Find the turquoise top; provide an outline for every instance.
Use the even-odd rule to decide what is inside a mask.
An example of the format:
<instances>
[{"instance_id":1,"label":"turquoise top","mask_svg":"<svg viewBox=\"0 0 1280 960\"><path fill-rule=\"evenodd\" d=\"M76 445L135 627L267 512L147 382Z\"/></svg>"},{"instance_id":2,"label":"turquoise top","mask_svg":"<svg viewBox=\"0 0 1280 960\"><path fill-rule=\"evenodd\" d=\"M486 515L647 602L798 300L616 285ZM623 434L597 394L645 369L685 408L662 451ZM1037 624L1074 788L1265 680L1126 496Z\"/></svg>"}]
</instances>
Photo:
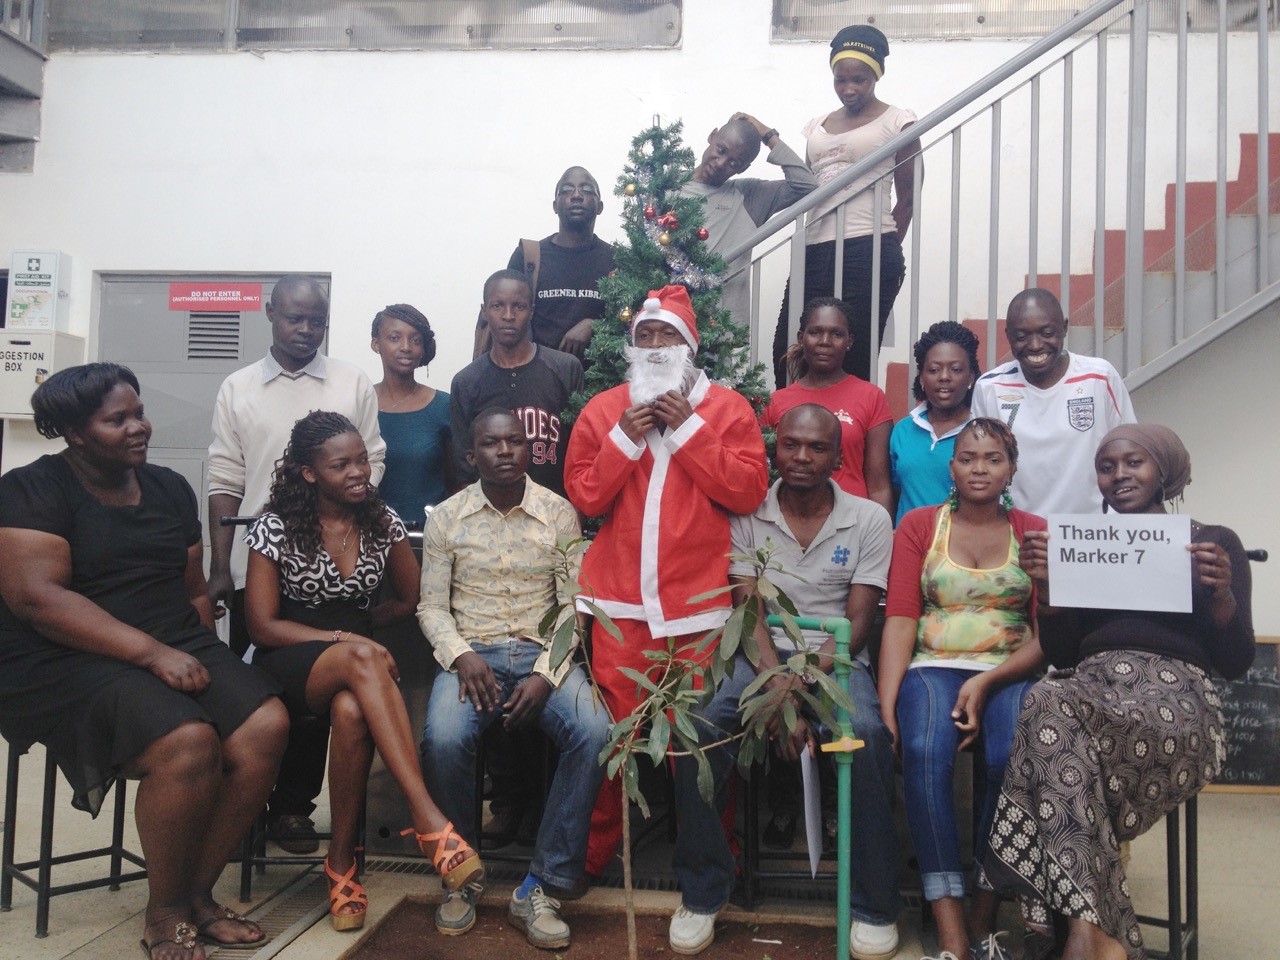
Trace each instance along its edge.
<instances>
[{"instance_id":1,"label":"turquoise top","mask_svg":"<svg viewBox=\"0 0 1280 960\"><path fill-rule=\"evenodd\" d=\"M964 424L959 425L939 438L926 417L926 405L922 402L893 427L890 438L890 459L891 481L898 494L895 526L907 512L918 507L940 504L948 498L952 484L950 469L956 438Z\"/></svg>"},{"instance_id":2,"label":"turquoise top","mask_svg":"<svg viewBox=\"0 0 1280 960\"><path fill-rule=\"evenodd\" d=\"M379 427L387 448L385 472L378 492L404 522L420 528L424 520L424 506L440 503L448 494L444 472L448 455L446 448L451 436L449 417L450 398L448 393L437 389L435 396L427 406L419 410L406 412L378 412Z\"/></svg>"}]
</instances>

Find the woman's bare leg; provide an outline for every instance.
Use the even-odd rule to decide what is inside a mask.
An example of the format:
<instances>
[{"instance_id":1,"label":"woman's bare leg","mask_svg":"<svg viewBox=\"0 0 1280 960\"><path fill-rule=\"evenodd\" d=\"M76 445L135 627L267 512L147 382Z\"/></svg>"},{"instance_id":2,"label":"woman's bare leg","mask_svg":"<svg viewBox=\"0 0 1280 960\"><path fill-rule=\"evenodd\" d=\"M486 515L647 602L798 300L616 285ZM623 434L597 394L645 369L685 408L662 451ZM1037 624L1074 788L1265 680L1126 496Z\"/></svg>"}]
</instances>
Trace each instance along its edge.
<instances>
[{"instance_id":1,"label":"woman's bare leg","mask_svg":"<svg viewBox=\"0 0 1280 960\"><path fill-rule=\"evenodd\" d=\"M145 914L144 935L146 942L172 938L177 922L191 922L192 877L204 842L204 825L210 821L221 778L221 752L217 732L211 725L199 721L184 723L152 743L125 768L126 775L140 781L135 798L135 818L144 857L147 862L149 899ZM153 960L188 960L206 955L199 946L191 953L173 943L161 943L153 952Z\"/></svg>"},{"instance_id":2,"label":"woman's bare leg","mask_svg":"<svg viewBox=\"0 0 1280 960\"><path fill-rule=\"evenodd\" d=\"M219 910L211 889L243 838L253 819L263 808L273 785L287 738L289 726L287 711L278 699L272 698L264 703L222 743L222 778L207 826L203 831L203 842L192 878L192 916L198 926ZM225 942L255 942L264 938L257 926L223 919L209 925L204 932Z\"/></svg>"},{"instance_id":3,"label":"woman's bare leg","mask_svg":"<svg viewBox=\"0 0 1280 960\"><path fill-rule=\"evenodd\" d=\"M432 800L423 781L416 747L404 702L397 685L388 673L380 652L376 648L357 642L347 642L334 645L317 660L307 681L308 704L319 712L342 691L348 691L357 703L367 731L388 769L402 791L409 805L414 828L419 833L438 832L448 821ZM333 795L331 763L331 805L337 805Z\"/></svg>"},{"instance_id":4,"label":"woman's bare leg","mask_svg":"<svg viewBox=\"0 0 1280 960\"><path fill-rule=\"evenodd\" d=\"M963 900L955 897L944 897L930 902L938 933L940 951L949 951L962 960L967 960L969 953L969 941L967 935Z\"/></svg>"},{"instance_id":5,"label":"woman's bare leg","mask_svg":"<svg viewBox=\"0 0 1280 960\"><path fill-rule=\"evenodd\" d=\"M974 892L970 905L967 921L967 933L971 943L983 939L996 930L996 922L1000 899L996 893L978 888Z\"/></svg>"},{"instance_id":6,"label":"woman's bare leg","mask_svg":"<svg viewBox=\"0 0 1280 960\"><path fill-rule=\"evenodd\" d=\"M1062 954L1063 960L1127 960L1127 952L1123 945L1096 925L1080 919L1068 918L1068 938Z\"/></svg>"},{"instance_id":7,"label":"woman's bare leg","mask_svg":"<svg viewBox=\"0 0 1280 960\"><path fill-rule=\"evenodd\" d=\"M359 814L364 802L368 777L373 758L374 745L357 699L350 691L341 690L332 699L329 707L331 726L328 774L332 837L329 848L330 867L340 874L344 874L353 862L357 840Z\"/></svg>"}]
</instances>

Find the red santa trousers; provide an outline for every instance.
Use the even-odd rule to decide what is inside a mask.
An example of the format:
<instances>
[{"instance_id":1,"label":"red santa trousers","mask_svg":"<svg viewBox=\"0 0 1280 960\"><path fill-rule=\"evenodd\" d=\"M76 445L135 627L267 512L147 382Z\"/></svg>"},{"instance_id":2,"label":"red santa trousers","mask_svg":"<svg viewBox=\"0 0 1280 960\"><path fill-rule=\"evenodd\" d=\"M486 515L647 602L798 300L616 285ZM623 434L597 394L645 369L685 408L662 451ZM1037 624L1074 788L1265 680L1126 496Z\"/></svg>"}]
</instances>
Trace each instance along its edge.
<instances>
[{"instance_id":1,"label":"red santa trousers","mask_svg":"<svg viewBox=\"0 0 1280 960\"><path fill-rule=\"evenodd\" d=\"M652 669L654 663L644 656L646 651L667 649L668 638L653 638L645 622L619 619L613 621L624 639L620 642L595 621L592 632L592 672L612 717L617 721L633 713L641 699L635 682L620 671L624 666L644 673ZM620 776L603 781L593 810L585 871L595 876L601 875L617 852L621 837L621 804L623 787ZM695 633L674 638L676 648L688 647L692 649L705 634ZM726 833L731 839L735 805L730 801L726 814ZM699 663L707 660L713 647L700 656Z\"/></svg>"}]
</instances>

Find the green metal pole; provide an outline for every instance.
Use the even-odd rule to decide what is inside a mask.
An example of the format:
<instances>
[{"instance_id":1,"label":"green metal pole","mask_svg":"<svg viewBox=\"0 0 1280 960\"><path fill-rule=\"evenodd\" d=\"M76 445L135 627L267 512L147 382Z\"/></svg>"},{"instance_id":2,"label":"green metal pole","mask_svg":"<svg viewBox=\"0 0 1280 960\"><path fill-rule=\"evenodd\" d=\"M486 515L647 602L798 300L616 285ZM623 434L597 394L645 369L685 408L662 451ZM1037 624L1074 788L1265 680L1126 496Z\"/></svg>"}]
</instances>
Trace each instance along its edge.
<instances>
[{"instance_id":1,"label":"green metal pole","mask_svg":"<svg viewBox=\"0 0 1280 960\"><path fill-rule=\"evenodd\" d=\"M835 739L821 748L834 754L837 776L837 807L838 821L837 844L838 865L837 882L837 933L836 960L844 960L848 957L851 922L850 910L851 860L851 775L852 752L865 744L855 739L849 712L837 705L837 727ZM842 688L848 689L850 668L848 663L851 641L851 624L847 618L831 618L823 619L798 617L795 623L802 629L821 630L834 636L837 657L835 674ZM781 618L771 615L768 620L770 626L781 626Z\"/></svg>"}]
</instances>

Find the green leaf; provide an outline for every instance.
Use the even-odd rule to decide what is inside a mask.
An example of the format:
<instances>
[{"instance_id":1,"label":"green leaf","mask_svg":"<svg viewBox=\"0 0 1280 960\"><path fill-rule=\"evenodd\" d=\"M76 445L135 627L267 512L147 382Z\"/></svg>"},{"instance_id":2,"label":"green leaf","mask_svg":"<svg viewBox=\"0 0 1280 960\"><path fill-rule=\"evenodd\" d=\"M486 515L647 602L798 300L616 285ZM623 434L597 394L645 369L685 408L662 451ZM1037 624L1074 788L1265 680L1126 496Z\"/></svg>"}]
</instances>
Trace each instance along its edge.
<instances>
[{"instance_id":1,"label":"green leaf","mask_svg":"<svg viewBox=\"0 0 1280 960\"><path fill-rule=\"evenodd\" d=\"M643 688L655 694L659 692L658 686L643 673L632 668L624 667L619 667L619 672L635 682L638 688Z\"/></svg>"},{"instance_id":2,"label":"green leaf","mask_svg":"<svg viewBox=\"0 0 1280 960\"><path fill-rule=\"evenodd\" d=\"M623 643L623 637L621 631L608 615L596 604L590 600L580 599L582 604L604 630L609 635L619 642Z\"/></svg>"},{"instance_id":3,"label":"green leaf","mask_svg":"<svg viewBox=\"0 0 1280 960\"><path fill-rule=\"evenodd\" d=\"M576 618L571 616L557 629L553 637L549 652L549 664L552 671L557 670L572 653L576 645L577 637L577 629Z\"/></svg>"},{"instance_id":4,"label":"green leaf","mask_svg":"<svg viewBox=\"0 0 1280 960\"><path fill-rule=\"evenodd\" d=\"M688 710L682 709L676 709L672 711L675 725L678 732L682 734L692 742L696 743L699 739L697 731L693 724L691 716Z\"/></svg>"},{"instance_id":5,"label":"green leaf","mask_svg":"<svg viewBox=\"0 0 1280 960\"><path fill-rule=\"evenodd\" d=\"M648 753L655 766L660 765L666 753L669 742L671 729L670 724L665 712L659 711L654 714L652 721L648 743Z\"/></svg>"},{"instance_id":6,"label":"green leaf","mask_svg":"<svg viewBox=\"0 0 1280 960\"><path fill-rule=\"evenodd\" d=\"M725 661L731 661L738 648L739 644L747 641L743 634L743 627L745 616L743 607L736 607L722 629L721 641L718 653L718 658Z\"/></svg>"},{"instance_id":7,"label":"green leaf","mask_svg":"<svg viewBox=\"0 0 1280 960\"><path fill-rule=\"evenodd\" d=\"M691 597L686 601L690 604L697 604L717 597L730 592L736 588L731 584L712 589Z\"/></svg>"},{"instance_id":8,"label":"green leaf","mask_svg":"<svg viewBox=\"0 0 1280 960\"><path fill-rule=\"evenodd\" d=\"M710 764L704 753L700 751L694 755L698 765L697 770L697 784L700 796L706 803L711 804L714 800L714 784Z\"/></svg>"},{"instance_id":9,"label":"green leaf","mask_svg":"<svg viewBox=\"0 0 1280 960\"><path fill-rule=\"evenodd\" d=\"M798 718L793 699L789 697L782 701L782 716L784 725L789 733L794 731L796 727Z\"/></svg>"},{"instance_id":10,"label":"green leaf","mask_svg":"<svg viewBox=\"0 0 1280 960\"><path fill-rule=\"evenodd\" d=\"M851 697L846 689L836 679L821 671L814 671L813 676L817 679L818 685L823 694L829 698L836 706L841 707L849 712L851 716L855 714L855 708Z\"/></svg>"}]
</instances>

